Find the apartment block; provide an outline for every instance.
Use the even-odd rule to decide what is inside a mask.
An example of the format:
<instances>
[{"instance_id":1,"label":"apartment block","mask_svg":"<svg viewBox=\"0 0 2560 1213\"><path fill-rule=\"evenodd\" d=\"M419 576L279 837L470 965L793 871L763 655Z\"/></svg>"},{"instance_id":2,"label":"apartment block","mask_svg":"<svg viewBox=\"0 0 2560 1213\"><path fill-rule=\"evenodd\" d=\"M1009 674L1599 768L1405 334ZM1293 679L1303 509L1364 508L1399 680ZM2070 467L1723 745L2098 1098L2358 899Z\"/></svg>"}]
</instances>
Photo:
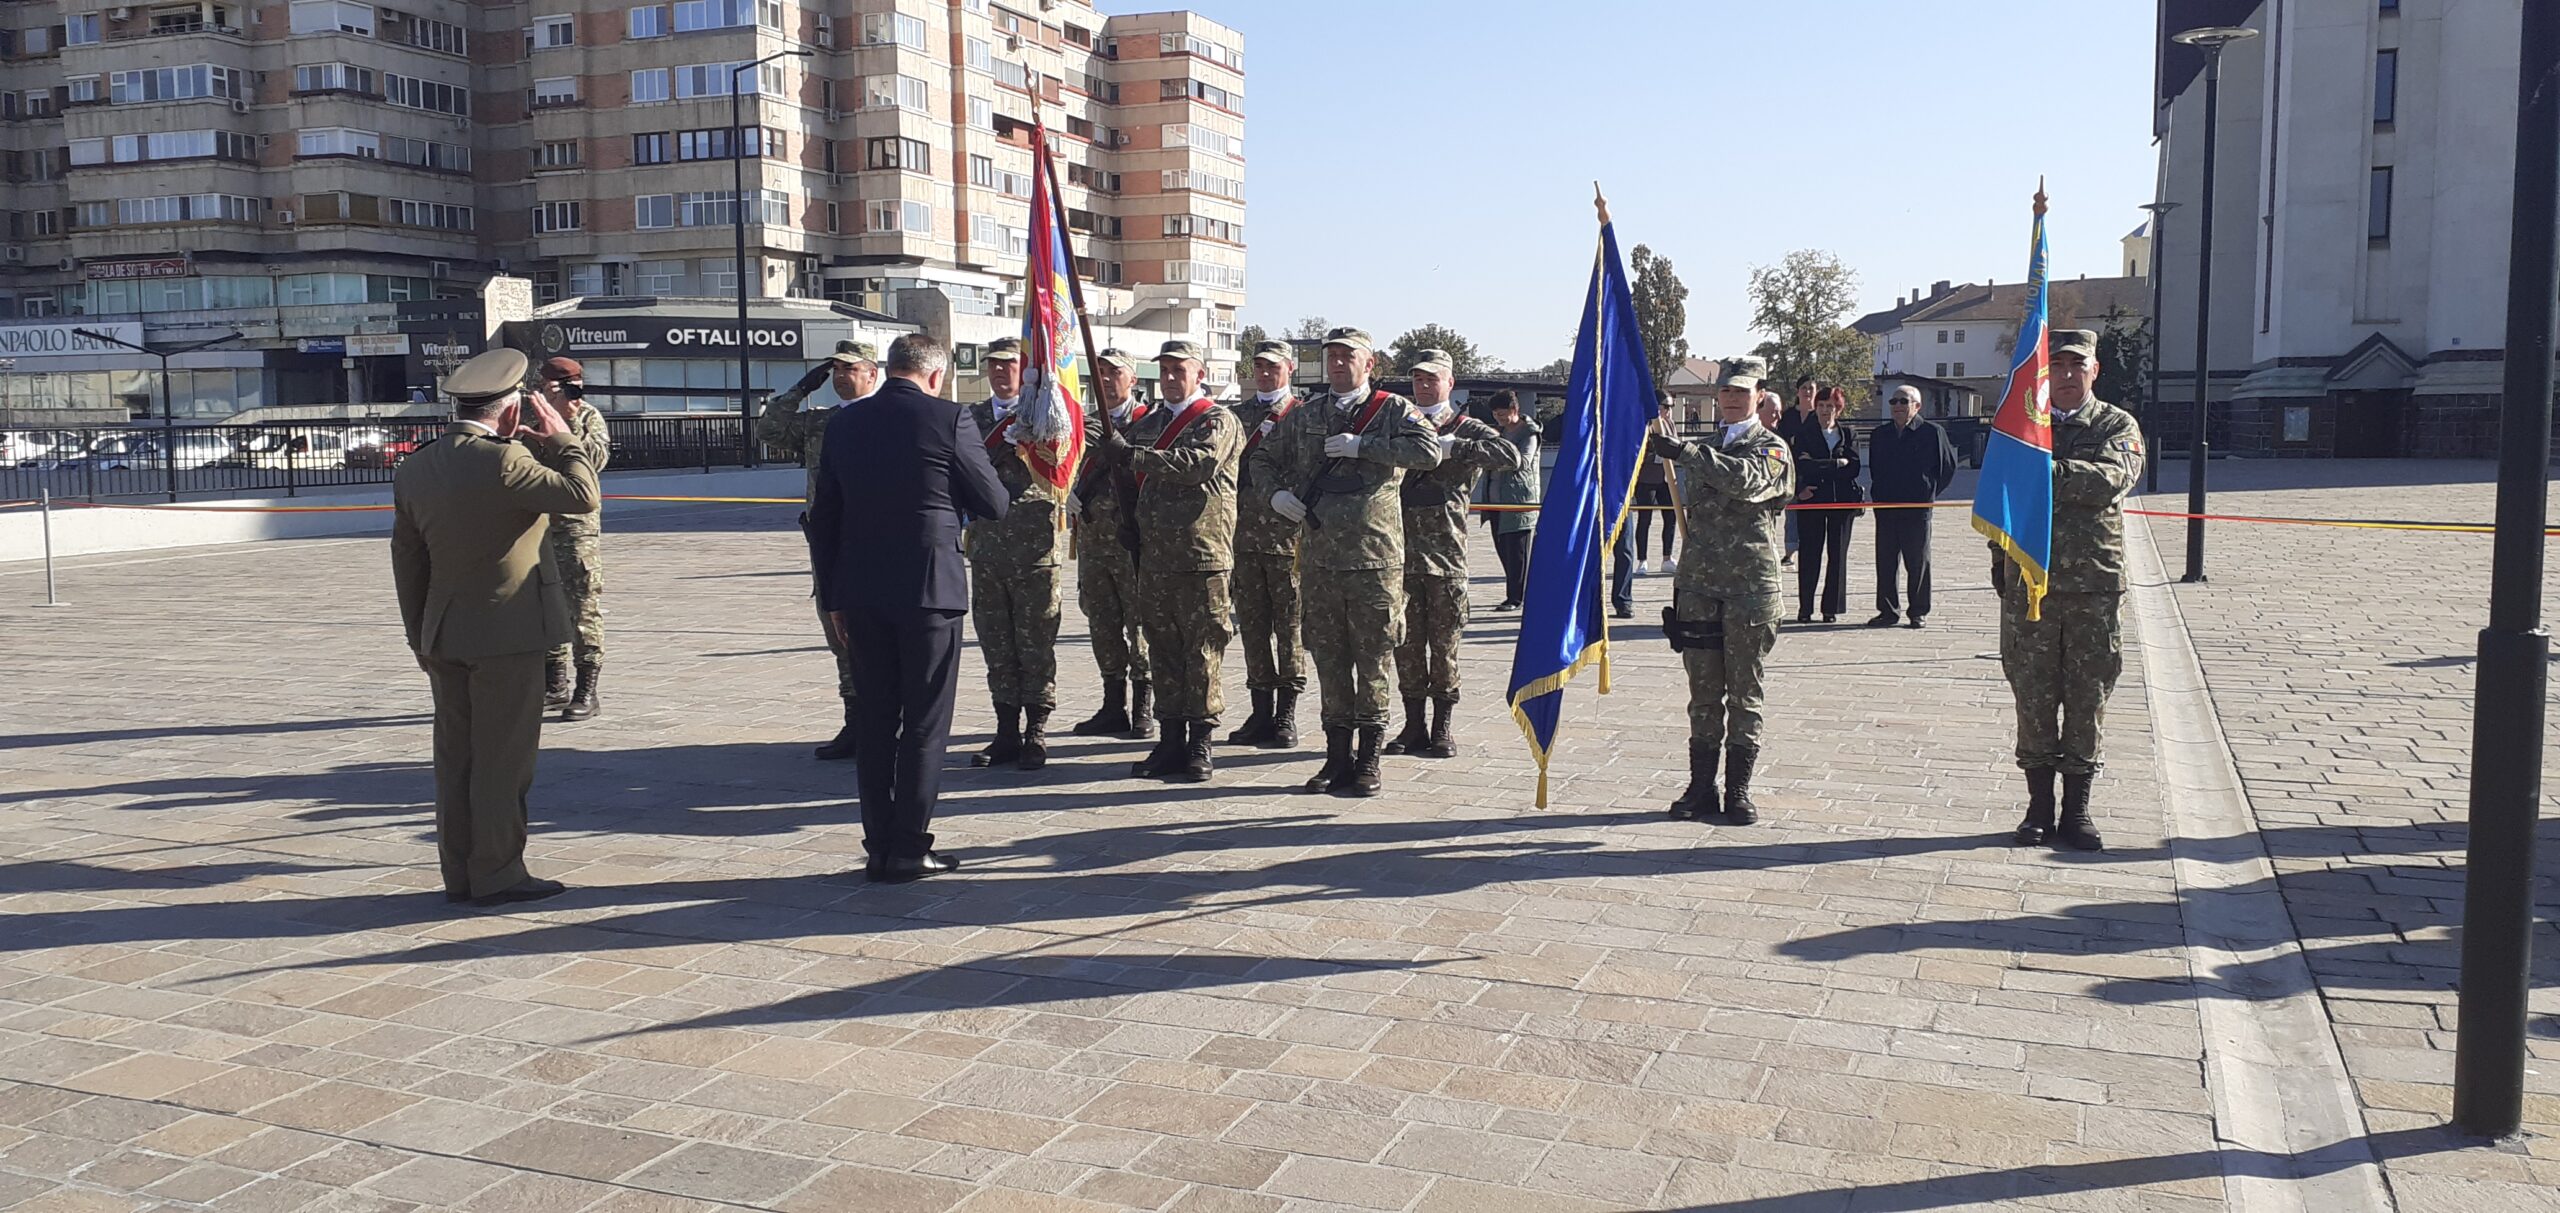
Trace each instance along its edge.
<instances>
[{"instance_id":1,"label":"apartment block","mask_svg":"<svg viewBox=\"0 0 2560 1213\"><path fill-rule=\"evenodd\" d=\"M143 413L153 406L158 359L64 335L74 325L158 345L236 332L236 339L174 360L173 397L181 416L222 416L250 408L405 402L484 343L528 332L586 362L611 408L734 408L738 287L747 283L757 386L787 382L834 338L926 329L953 342L966 373L985 342L1019 329L1035 120L1048 130L1100 338L1143 352L1176 335L1231 352L1245 283L1241 36L1190 12L1105 15L1075 0L684 0L402 0L400 9L350 0L137 5L0 0L0 164L10 184L0 238L0 358L13 356L11 408ZM531 282L530 308L484 302L487 283ZM580 348L579 335L616 333L625 339ZM746 258L736 251L742 185Z\"/></svg>"}]
</instances>

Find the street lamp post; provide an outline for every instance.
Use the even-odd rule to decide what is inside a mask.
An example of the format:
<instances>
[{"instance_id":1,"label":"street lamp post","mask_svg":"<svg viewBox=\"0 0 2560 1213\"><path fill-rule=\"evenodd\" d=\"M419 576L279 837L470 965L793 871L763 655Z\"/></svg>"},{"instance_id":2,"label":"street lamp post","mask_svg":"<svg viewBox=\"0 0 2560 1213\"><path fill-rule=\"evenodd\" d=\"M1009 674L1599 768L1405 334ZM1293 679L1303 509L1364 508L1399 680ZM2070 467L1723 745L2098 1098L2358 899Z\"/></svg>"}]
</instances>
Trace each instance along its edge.
<instances>
[{"instance_id":1,"label":"street lamp post","mask_svg":"<svg viewBox=\"0 0 2560 1213\"><path fill-rule=\"evenodd\" d=\"M2203 131L2204 141L2201 179L2197 329L2194 355L2195 397L2191 442L2186 565L2182 582L2204 583L2205 508L2206 504L2210 370L2208 347L2210 318L2214 191L2217 147L2219 65L2223 49L2232 43L2255 37L2257 32L2243 27L2198 27L2172 35L2173 41L2198 48L2206 55Z\"/></svg>"},{"instance_id":2,"label":"street lamp post","mask_svg":"<svg viewBox=\"0 0 2560 1213\"><path fill-rule=\"evenodd\" d=\"M784 57L810 57L813 52L802 48L788 48L731 68L730 94L732 115L731 146L733 165L733 217L735 233L735 278L737 286L737 340L740 377L739 391L743 466L754 469L758 464L753 428L750 347L748 343L749 307L746 228L748 208L744 172L747 138L742 109L742 80L765 64ZM762 140L760 130L755 141L759 166L759 196L760 200ZM761 271L755 285L761 292Z\"/></svg>"},{"instance_id":3,"label":"street lamp post","mask_svg":"<svg viewBox=\"0 0 2560 1213\"><path fill-rule=\"evenodd\" d=\"M2146 431L2147 477L2146 493L2158 493L2159 462L2157 414L2161 406L2159 386L2161 362L2160 354L2164 291L2162 271L2165 265L2165 218L2181 204L2169 201L2156 201L2141 208L2151 214L2150 230L2151 276L2153 284L2151 318L2149 329L2149 366L2145 405L2141 420Z\"/></svg>"},{"instance_id":4,"label":"street lamp post","mask_svg":"<svg viewBox=\"0 0 2560 1213\"><path fill-rule=\"evenodd\" d=\"M2521 82L2517 126L2490 617L2479 636L2452 1120L2463 1131L2489 1138L2511 1137L2521 1126L2526 1065L2535 874L2535 839L2544 743L2549 635L2540 621L2553 406L2555 227L2560 225L2555 178L2560 178L2560 100L2549 83L2560 66L2560 5L2525 4L2519 40Z\"/></svg>"},{"instance_id":5,"label":"street lamp post","mask_svg":"<svg viewBox=\"0 0 2560 1213\"><path fill-rule=\"evenodd\" d=\"M107 333L85 328L74 328L75 335L157 357L160 362L159 388L163 424L162 451L167 496L172 503L178 500L174 411L170 383L170 359L175 356L191 353L236 339L243 334L235 330L192 342L155 346L128 342Z\"/></svg>"}]
</instances>

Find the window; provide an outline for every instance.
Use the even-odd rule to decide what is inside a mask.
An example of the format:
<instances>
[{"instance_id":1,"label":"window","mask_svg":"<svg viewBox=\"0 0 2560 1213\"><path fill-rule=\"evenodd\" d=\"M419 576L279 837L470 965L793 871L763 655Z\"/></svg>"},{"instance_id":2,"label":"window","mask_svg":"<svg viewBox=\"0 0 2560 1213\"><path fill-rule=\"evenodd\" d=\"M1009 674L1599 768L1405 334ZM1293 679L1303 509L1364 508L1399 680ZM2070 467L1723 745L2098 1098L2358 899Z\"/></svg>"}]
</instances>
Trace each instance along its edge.
<instances>
[{"instance_id":1,"label":"window","mask_svg":"<svg viewBox=\"0 0 2560 1213\"><path fill-rule=\"evenodd\" d=\"M298 65L295 70L295 92L351 92L371 96L380 96L376 73L371 69L340 63Z\"/></svg>"},{"instance_id":2,"label":"window","mask_svg":"<svg viewBox=\"0 0 2560 1213\"><path fill-rule=\"evenodd\" d=\"M116 221L122 225L217 221L256 222L264 208L263 199L218 193L121 199L116 202Z\"/></svg>"},{"instance_id":3,"label":"window","mask_svg":"<svg viewBox=\"0 0 2560 1213\"><path fill-rule=\"evenodd\" d=\"M1241 52L1234 51L1189 34L1167 32L1160 35L1159 54L1169 55L1185 54L1222 64L1241 72L1243 65Z\"/></svg>"},{"instance_id":4,"label":"window","mask_svg":"<svg viewBox=\"0 0 2560 1213\"><path fill-rule=\"evenodd\" d=\"M1241 113L1241 96L1204 82L1175 78L1160 80L1160 100L1194 99L1234 112Z\"/></svg>"},{"instance_id":5,"label":"window","mask_svg":"<svg viewBox=\"0 0 2560 1213\"><path fill-rule=\"evenodd\" d=\"M75 166L102 164L108 162L106 147L108 142L103 138L72 139L68 146L71 164Z\"/></svg>"},{"instance_id":6,"label":"window","mask_svg":"<svg viewBox=\"0 0 2560 1213\"><path fill-rule=\"evenodd\" d=\"M839 204L833 201L825 202L826 231L832 234L840 232L839 219Z\"/></svg>"},{"instance_id":7,"label":"window","mask_svg":"<svg viewBox=\"0 0 2560 1213\"><path fill-rule=\"evenodd\" d=\"M575 104L579 100L577 90L578 81L576 77L536 79L530 94L531 104L537 108Z\"/></svg>"},{"instance_id":8,"label":"window","mask_svg":"<svg viewBox=\"0 0 2560 1213\"><path fill-rule=\"evenodd\" d=\"M108 203L103 201L81 202L73 208L75 228L96 228L108 226L110 222L110 208Z\"/></svg>"},{"instance_id":9,"label":"window","mask_svg":"<svg viewBox=\"0 0 2560 1213\"><path fill-rule=\"evenodd\" d=\"M570 47L575 44L574 19L568 16L539 18L529 31L532 50L542 50Z\"/></svg>"},{"instance_id":10,"label":"window","mask_svg":"<svg viewBox=\"0 0 2560 1213\"><path fill-rule=\"evenodd\" d=\"M1166 281L1177 283L1187 282L1240 291L1245 285L1244 271L1239 268L1206 261L1168 261L1163 263Z\"/></svg>"},{"instance_id":11,"label":"window","mask_svg":"<svg viewBox=\"0 0 2560 1213\"><path fill-rule=\"evenodd\" d=\"M1958 329L1953 331L1953 344L1964 344L1966 341L1966 330Z\"/></svg>"},{"instance_id":12,"label":"window","mask_svg":"<svg viewBox=\"0 0 2560 1213\"><path fill-rule=\"evenodd\" d=\"M1021 62L1009 59L1003 59L994 61L993 73L998 83L1017 90L1027 90L1029 82L1027 67Z\"/></svg>"},{"instance_id":13,"label":"window","mask_svg":"<svg viewBox=\"0 0 2560 1213\"><path fill-rule=\"evenodd\" d=\"M2390 236L2393 181L2393 169L2389 167L2375 167L2370 171L2368 230L2368 239L2372 242L2386 242Z\"/></svg>"},{"instance_id":14,"label":"window","mask_svg":"<svg viewBox=\"0 0 2560 1213\"><path fill-rule=\"evenodd\" d=\"M542 143L537 150L535 165L537 169L559 169L576 167L580 161L580 144L575 141L554 141Z\"/></svg>"},{"instance_id":15,"label":"window","mask_svg":"<svg viewBox=\"0 0 2560 1213\"><path fill-rule=\"evenodd\" d=\"M458 173L470 171L470 152L467 146L384 135L379 138L381 158L386 161L424 169Z\"/></svg>"},{"instance_id":16,"label":"window","mask_svg":"<svg viewBox=\"0 0 2560 1213\"><path fill-rule=\"evenodd\" d=\"M725 227L735 223L735 195L730 191L702 191L675 195L677 225L688 227ZM786 227L790 221L790 198L781 191L750 191L750 199L758 203L757 214L750 216L750 222Z\"/></svg>"},{"instance_id":17,"label":"window","mask_svg":"<svg viewBox=\"0 0 2560 1213\"><path fill-rule=\"evenodd\" d=\"M1948 364L1944 362L1939 362L1935 364L1935 377L1942 378L1946 377L1948 370Z\"/></svg>"},{"instance_id":18,"label":"window","mask_svg":"<svg viewBox=\"0 0 2560 1213\"><path fill-rule=\"evenodd\" d=\"M930 207L919 201L885 200L871 203L869 209L869 230L873 232L895 232L903 230L909 232L928 235L932 232L932 215Z\"/></svg>"},{"instance_id":19,"label":"window","mask_svg":"<svg viewBox=\"0 0 2560 1213\"><path fill-rule=\"evenodd\" d=\"M211 97L238 97L243 92L240 74L230 69L200 64L191 66L145 69L112 73L110 77L110 101L122 104Z\"/></svg>"},{"instance_id":20,"label":"window","mask_svg":"<svg viewBox=\"0 0 2560 1213\"><path fill-rule=\"evenodd\" d=\"M569 295L581 297L607 294L605 266L591 263L569 267L567 289Z\"/></svg>"},{"instance_id":21,"label":"window","mask_svg":"<svg viewBox=\"0 0 2560 1213\"><path fill-rule=\"evenodd\" d=\"M993 130L992 106L988 99L971 95L967 100L967 126L973 129Z\"/></svg>"},{"instance_id":22,"label":"window","mask_svg":"<svg viewBox=\"0 0 2560 1213\"><path fill-rule=\"evenodd\" d=\"M686 264L683 260L640 261L633 267L637 292L643 295L664 296L679 294L686 271Z\"/></svg>"},{"instance_id":23,"label":"window","mask_svg":"<svg viewBox=\"0 0 2560 1213\"><path fill-rule=\"evenodd\" d=\"M102 40L102 17L98 12L66 16L64 45L73 46L96 44Z\"/></svg>"},{"instance_id":24,"label":"window","mask_svg":"<svg viewBox=\"0 0 2560 1213\"><path fill-rule=\"evenodd\" d=\"M920 140L898 137L874 137L867 141L866 169L899 169L929 173L931 169L929 145Z\"/></svg>"},{"instance_id":25,"label":"window","mask_svg":"<svg viewBox=\"0 0 2560 1213\"><path fill-rule=\"evenodd\" d=\"M733 258L706 258L699 261L701 280L706 293L716 295L735 294L738 283L737 261Z\"/></svg>"},{"instance_id":26,"label":"window","mask_svg":"<svg viewBox=\"0 0 2560 1213\"><path fill-rule=\"evenodd\" d=\"M867 45L897 44L920 50L926 47L927 27L922 19L902 13L892 12L865 14L863 42Z\"/></svg>"},{"instance_id":27,"label":"window","mask_svg":"<svg viewBox=\"0 0 2560 1213\"><path fill-rule=\"evenodd\" d=\"M679 0L673 6L675 32L684 32L762 24L778 30L782 26L780 0Z\"/></svg>"},{"instance_id":28,"label":"window","mask_svg":"<svg viewBox=\"0 0 2560 1213\"><path fill-rule=\"evenodd\" d=\"M456 56L464 56L468 54L467 35L461 26L384 8L381 13L384 23L383 37L387 40Z\"/></svg>"},{"instance_id":29,"label":"window","mask_svg":"<svg viewBox=\"0 0 2560 1213\"><path fill-rule=\"evenodd\" d=\"M538 234L579 230L582 226L581 204L576 201L540 203L532 209L532 231Z\"/></svg>"},{"instance_id":30,"label":"window","mask_svg":"<svg viewBox=\"0 0 2560 1213\"><path fill-rule=\"evenodd\" d=\"M2397 52L2394 48L2377 51L2376 63L2373 122L2378 125L2393 123L2396 109L2396 80Z\"/></svg>"},{"instance_id":31,"label":"window","mask_svg":"<svg viewBox=\"0 0 2560 1213\"><path fill-rule=\"evenodd\" d=\"M1163 235L1168 237L1183 236L1195 236L1238 244L1244 243L1244 230L1242 224L1200 215L1179 214L1163 216ZM1098 217L1111 221L1104 228L1102 234L1115 237L1119 234L1116 222L1112 217ZM1074 216L1083 212L1070 212L1070 223L1074 224ZM1088 224L1086 230L1092 230L1099 225Z\"/></svg>"},{"instance_id":32,"label":"window","mask_svg":"<svg viewBox=\"0 0 2560 1213\"><path fill-rule=\"evenodd\" d=\"M670 94L669 74L666 68L634 70L630 78L630 97L633 104L669 101Z\"/></svg>"},{"instance_id":33,"label":"window","mask_svg":"<svg viewBox=\"0 0 2560 1213\"><path fill-rule=\"evenodd\" d=\"M460 116L469 116L469 92L461 87L416 78L383 73L383 99L394 105Z\"/></svg>"},{"instance_id":34,"label":"window","mask_svg":"<svg viewBox=\"0 0 2560 1213\"><path fill-rule=\"evenodd\" d=\"M1966 376L1966 364L1962 362L1957 362L1952 364L1952 375L1959 378Z\"/></svg>"},{"instance_id":35,"label":"window","mask_svg":"<svg viewBox=\"0 0 2560 1213\"><path fill-rule=\"evenodd\" d=\"M966 39L966 64L969 69L982 72L992 71L990 45L984 40L973 37Z\"/></svg>"},{"instance_id":36,"label":"window","mask_svg":"<svg viewBox=\"0 0 2560 1213\"><path fill-rule=\"evenodd\" d=\"M31 89L24 92L24 112L28 118L39 118L52 116L55 110L53 95L49 89Z\"/></svg>"},{"instance_id":37,"label":"window","mask_svg":"<svg viewBox=\"0 0 2560 1213\"><path fill-rule=\"evenodd\" d=\"M639 195L635 200L634 227L642 229L669 228L675 226L674 196L670 194Z\"/></svg>"},{"instance_id":38,"label":"window","mask_svg":"<svg viewBox=\"0 0 2560 1213\"><path fill-rule=\"evenodd\" d=\"M60 226L60 213L51 209L44 209L33 212L33 235L40 238L58 235Z\"/></svg>"},{"instance_id":39,"label":"window","mask_svg":"<svg viewBox=\"0 0 2560 1213\"><path fill-rule=\"evenodd\" d=\"M1175 169L1169 169L1162 172L1161 188L1165 191L1192 190L1234 200L1242 200L1242 183L1238 180L1204 172Z\"/></svg>"},{"instance_id":40,"label":"window","mask_svg":"<svg viewBox=\"0 0 2560 1213\"><path fill-rule=\"evenodd\" d=\"M733 158L733 131L724 127L679 132L676 137L676 159L684 161ZM749 127L747 138L750 144L761 144L761 151L753 153L760 158L785 158L785 136L779 129Z\"/></svg>"},{"instance_id":41,"label":"window","mask_svg":"<svg viewBox=\"0 0 2560 1213\"><path fill-rule=\"evenodd\" d=\"M674 69L675 95L679 98L716 97L728 95L736 64L728 63L690 65ZM777 64L767 64L751 76L738 75L745 94L761 92L778 93L784 90L785 81L782 67Z\"/></svg>"},{"instance_id":42,"label":"window","mask_svg":"<svg viewBox=\"0 0 2560 1213\"><path fill-rule=\"evenodd\" d=\"M1097 192L1116 193L1121 189L1121 178L1119 173L1100 170L1084 164L1069 164L1067 174L1068 182Z\"/></svg>"},{"instance_id":43,"label":"window","mask_svg":"<svg viewBox=\"0 0 2560 1213\"><path fill-rule=\"evenodd\" d=\"M295 0L290 7L290 32L294 34L345 33L372 36L375 32L375 14L372 6L341 0Z\"/></svg>"},{"instance_id":44,"label":"window","mask_svg":"<svg viewBox=\"0 0 2560 1213\"><path fill-rule=\"evenodd\" d=\"M20 53L26 56L39 56L51 53L54 49L52 28L48 26L33 26L21 31Z\"/></svg>"},{"instance_id":45,"label":"window","mask_svg":"<svg viewBox=\"0 0 2560 1213\"><path fill-rule=\"evenodd\" d=\"M665 164L670 162L669 137L665 132L637 134L633 136L632 162L637 165Z\"/></svg>"},{"instance_id":46,"label":"window","mask_svg":"<svg viewBox=\"0 0 2560 1213\"><path fill-rule=\"evenodd\" d=\"M1167 124L1162 129L1162 145L1168 147L1191 147L1205 149L1230 158L1241 159L1243 155L1243 139L1197 124ZM1077 133L1070 127L1070 133Z\"/></svg>"},{"instance_id":47,"label":"window","mask_svg":"<svg viewBox=\"0 0 2560 1213\"><path fill-rule=\"evenodd\" d=\"M100 78L95 76L73 77L66 82L66 103L73 104L97 103L100 99Z\"/></svg>"},{"instance_id":48,"label":"window","mask_svg":"<svg viewBox=\"0 0 2560 1213\"><path fill-rule=\"evenodd\" d=\"M663 5L644 5L630 10L628 16L628 38L633 39L642 39L666 36L668 32L668 10Z\"/></svg>"},{"instance_id":49,"label":"window","mask_svg":"<svg viewBox=\"0 0 2560 1213\"><path fill-rule=\"evenodd\" d=\"M344 128L315 128L301 131L298 136L297 157L344 156L374 158L379 157L379 136L374 133Z\"/></svg>"},{"instance_id":50,"label":"window","mask_svg":"<svg viewBox=\"0 0 2560 1213\"><path fill-rule=\"evenodd\" d=\"M930 105L928 83L923 79L898 75L872 76L868 81L867 104L871 106L892 106L918 112L928 112Z\"/></svg>"},{"instance_id":51,"label":"window","mask_svg":"<svg viewBox=\"0 0 2560 1213\"><path fill-rule=\"evenodd\" d=\"M466 232L474 230L473 212L471 207L432 202L386 198L382 202L383 222L395 225Z\"/></svg>"},{"instance_id":52,"label":"window","mask_svg":"<svg viewBox=\"0 0 2560 1213\"><path fill-rule=\"evenodd\" d=\"M1940 344L1944 344L1949 342L1949 332L1946 330L1936 330L1936 342Z\"/></svg>"}]
</instances>

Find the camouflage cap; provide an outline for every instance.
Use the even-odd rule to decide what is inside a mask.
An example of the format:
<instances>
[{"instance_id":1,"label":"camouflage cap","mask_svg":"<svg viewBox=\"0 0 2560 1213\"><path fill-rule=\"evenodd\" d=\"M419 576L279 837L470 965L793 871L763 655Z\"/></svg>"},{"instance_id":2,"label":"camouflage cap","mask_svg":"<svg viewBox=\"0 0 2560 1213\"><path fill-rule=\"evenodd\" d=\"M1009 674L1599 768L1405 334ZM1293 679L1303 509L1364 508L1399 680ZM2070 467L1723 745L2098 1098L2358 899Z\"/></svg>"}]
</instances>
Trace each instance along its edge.
<instances>
[{"instance_id":1,"label":"camouflage cap","mask_svg":"<svg viewBox=\"0 0 2560 1213\"><path fill-rule=\"evenodd\" d=\"M1430 370L1444 377L1454 378L1455 372L1454 361L1448 350L1437 348L1428 348L1421 351L1408 368L1408 372Z\"/></svg>"},{"instance_id":2,"label":"camouflage cap","mask_svg":"<svg viewBox=\"0 0 2560 1213\"><path fill-rule=\"evenodd\" d=\"M1345 326L1331 329L1325 335L1323 344L1327 346L1341 345L1360 352L1374 352L1375 346L1369 332L1352 327Z\"/></svg>"},{"instance_id":3,"label":"camouflage cap","mask_svg":"<svg viewBox=\"0 0 2560 1213\"><path fill-rule=\"evenodd\" d=\"M1740 388L1748 390L1759 388L1767 375L1767 362L1754 356L1725 361L1718 388Z\"/></svg>"},{"instance_id":4,"label":"camouflage cap","mask_svg":"<svg viewBox=\"0 0 2560 1213\"><path fill-rule=\"evenodd\" d=\"M1196 361L1205 361L1204 350L1197 344L1188 340L1176 339L1163 342L1156 359L1184 359Z\"/></svg>"},{"instance_id":5,"label":"camouflage cap","mask_svg":"<svg viewBox=\"0 0 2560 1213\"><path fill-rule=\"evenodd\" d=\"M870 363L876 364L879 360L876 347L871 343L848 340L841 340L836 343L834 351L827 360L849 366Z\"/></svg>"},{"instance_id":6,"label":"camouflage cap","mask_svg":"<svg viewBox=\"0 0 2560 1213\"><path fill-rule=\"evenodd\" d=\"M2094 362L2097 357L2098 334L2094 330L2081 329L2059 329L2050 331L2048 349L2049 356L2057 356L2067 353L2075 354Z\"/></svg>"},{"instance_id":7,"label":"camouflage cap","mask_svg":"<svg viewBox=\"0 0 2560 1213\"><path fill-rule=\"evenodd\" d=\"M1118 367L1124 370L1134 369L1135 361L1128 353L1116 347L1109 347L1101 350L1096 356L1098 362Z\"/></svg>"},{"instance_id":8,"label":"camouflage cap","mask_svg":"<svg viewBox=\"0 0 2560 1213\"><path fill-rule=\"evenodd\" d=\"M1019 339L1014 337L1002 337L989 342L981 352L981 362L989 362L1019 360L1022 356Z\"/></svg>"},{"instance_id":9,"label":"camouflage cap","mask_svg":"<svg viewBox=\"0 0 2560 1213\"><path fill-rule=\"evenodd\" d=\"M458 402L471 405L485 404L522 389L530 366L530 359L521 351L509 348L497 348L478 354L462 364L444 379L444 390Z\"/></svg>"},{"instance_id":10,"label":"camouflage cap","mask_svg":"<svg viewBox=\"0 0 2560 1213\"><path fill-rule=\"evenodd\" d=\"M1252 349L1252 359L1257 362L1266 361L1283 364L1292 364L1295 360L1295 352L1292 346L1285 341L1267 340L1257 343Z\"/></svg>"}]
</instances>

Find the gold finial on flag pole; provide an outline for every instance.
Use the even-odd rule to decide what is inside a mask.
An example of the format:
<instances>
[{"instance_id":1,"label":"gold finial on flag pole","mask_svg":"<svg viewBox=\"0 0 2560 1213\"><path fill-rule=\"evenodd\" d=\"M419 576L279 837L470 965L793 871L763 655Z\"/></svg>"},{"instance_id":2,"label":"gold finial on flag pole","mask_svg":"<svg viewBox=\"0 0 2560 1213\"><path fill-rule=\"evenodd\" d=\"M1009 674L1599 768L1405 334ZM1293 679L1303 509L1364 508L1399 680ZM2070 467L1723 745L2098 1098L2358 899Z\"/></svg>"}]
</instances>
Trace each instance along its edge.
<instances>
[{"instance_id":1,"label":"gold finial on flag pole","mask_svg":"<svg viewBox=\"0 0 2560 1213\"><path fill-rule=\"evenodd\" d=\"M1599 222L1604 226L1611 224L1611 219L1606 200L1601 191L1599 183L1594 180L1594 198Z\"/></svg>"}]
</instances>

